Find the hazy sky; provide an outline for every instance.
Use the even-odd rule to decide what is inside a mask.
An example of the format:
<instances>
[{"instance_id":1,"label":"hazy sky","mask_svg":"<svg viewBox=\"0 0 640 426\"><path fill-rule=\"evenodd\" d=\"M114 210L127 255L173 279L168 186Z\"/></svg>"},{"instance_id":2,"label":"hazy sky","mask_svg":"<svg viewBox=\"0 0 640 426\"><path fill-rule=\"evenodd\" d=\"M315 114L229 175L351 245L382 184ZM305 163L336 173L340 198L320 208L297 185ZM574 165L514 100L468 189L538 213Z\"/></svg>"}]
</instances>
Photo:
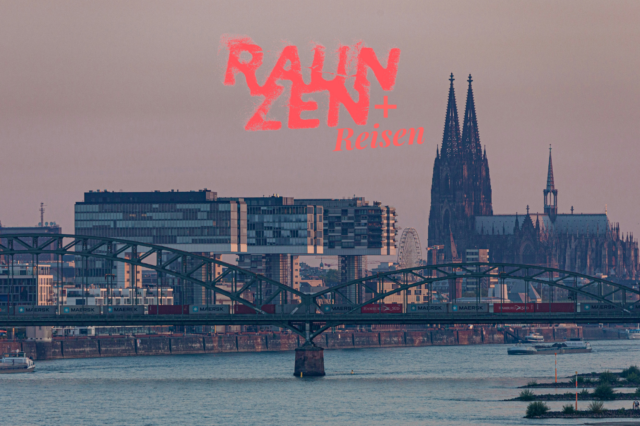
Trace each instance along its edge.
<instances>
[{"instance_id":1,"label":"hazy sky","mask_svg":"<svg viewBox=\"0 0 640 426\"><path fill-rule=\"evenodd\" d=\"M603 212L607 204L610 219L621 223L622 229L640 235L638 186L640 146L640 1L515 2L511 1L374 2L164 1L21 1L0 1L0 219L4 226L36 225L40 201L46 203L46 220L61 223L65 232L73 233L73 205L90 189L134 191L212 189L222 196L260 196L274 193L301 198L361 196L397 207L401 227L416 227L425 246L432 168L437 145L441 144L450 72L455 73L459 115L463 113L466 95L466 76L472 73L481 140L488 150L495 214L542 210L549 144L553 145L555 176L560 212ZM402 50L394 92L384 93L372 76L371 105L381 102L383 93L399 107L383 120L381 111L372 110L365 131L378 121L382 130L424 126L426 142L422 145L333 153L337 129L326 127L326 95L315 95L321 110L308 116L322 118L318 129L248 132L243 129L258 99L250 96L243 77L232 87L222 85L227 56L218 48L222 34L248 35L265 50L265 62L258 75L265 77L284 45L297 45L304 68L310 65L313 42L327 47L326 71L334 67L337 46L362 41L383 57L394 46ZM286 122L288 90L271 110L271 117ZM344 109L339 127L356 127Z\"/></svg>"}]
</instances>

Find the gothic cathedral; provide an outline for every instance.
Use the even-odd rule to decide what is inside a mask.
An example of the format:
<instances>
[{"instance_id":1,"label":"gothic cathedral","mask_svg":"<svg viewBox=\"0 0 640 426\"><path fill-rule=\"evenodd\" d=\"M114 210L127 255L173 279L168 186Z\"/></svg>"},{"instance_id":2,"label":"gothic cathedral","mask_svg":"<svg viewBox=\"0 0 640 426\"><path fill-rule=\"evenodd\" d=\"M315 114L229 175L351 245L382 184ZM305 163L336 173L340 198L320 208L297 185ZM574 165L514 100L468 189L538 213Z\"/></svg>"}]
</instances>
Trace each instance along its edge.
<instances>
[{"instance_id":1,"label":"gothic cathedral","mask_svg":"<svg viewBox=\"0 0 640 426\"><path fill-rule=\"evenodd\" d=\"M495 262L541 265L593 275L606 276L610 279L622 282L638 279L640 274L638 262L638 243L631 234L622 235L618 224L610 222L606 213L592 214L574 214L572 207L569 214L559 214L557 201L558 191L555 187L550 149L546 187L543 191L544 199L544 213L531 213L527 205L527 214L521 217L516 214L494 215L492 205L492 193L487 155L480 142L471 75L468 80L468 88L462 133L459 124L453 79L451 74L443 141L434 161L428 231L428 245L442 254L437 262L464 261L466 249L489 249L490 261Z\"/></svg>"}]
</instances>

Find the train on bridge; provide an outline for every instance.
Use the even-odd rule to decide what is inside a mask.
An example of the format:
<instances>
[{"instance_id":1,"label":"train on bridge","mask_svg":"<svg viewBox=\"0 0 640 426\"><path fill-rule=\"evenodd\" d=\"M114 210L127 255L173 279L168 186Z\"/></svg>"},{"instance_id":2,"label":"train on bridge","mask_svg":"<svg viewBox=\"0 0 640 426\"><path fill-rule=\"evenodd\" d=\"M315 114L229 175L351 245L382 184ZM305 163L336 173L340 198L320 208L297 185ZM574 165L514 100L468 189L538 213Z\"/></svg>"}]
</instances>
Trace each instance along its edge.
<instances>
[{"instance_id":1,"label":"train on bridge","mask_svg":"<svg viewBox=\"0 0 640 426\"><path fill-rule=\"evenodd\" d=\"M231 315L283 315L290 316L313 315L357 315L361 314L430 315L446 314L452 316L466 314L489 315L493 314L560 313L574 313L578 315L599 315L604 313L635 314L640 313L640 303L624 305L592 302L586 303L580 302L506 303L481 303L465 302L463 303L439 303L407 304L405 310L402 304L375 303L363 305L337 304L308 305L296 304L266 304L256 307L240 304L231 305L223 304L197 305L104 305L100 306L76 305L44 306L38 305L0 306L0 317L34 317L43 318L47 317L88 315L114 317L151 315L174 316Z\"/></svg>"}]
</instances>

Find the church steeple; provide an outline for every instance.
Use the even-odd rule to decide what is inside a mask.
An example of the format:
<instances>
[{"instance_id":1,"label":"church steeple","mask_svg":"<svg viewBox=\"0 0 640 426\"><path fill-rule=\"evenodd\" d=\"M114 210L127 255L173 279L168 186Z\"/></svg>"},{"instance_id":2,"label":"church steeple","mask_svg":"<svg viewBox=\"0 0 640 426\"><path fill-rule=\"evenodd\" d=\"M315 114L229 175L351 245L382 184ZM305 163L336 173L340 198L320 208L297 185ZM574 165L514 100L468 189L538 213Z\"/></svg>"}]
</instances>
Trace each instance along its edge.
<instances>
[{"instance_id":1,"label":"church steeple","mask_svg":"<svg viewBox=\"0 0 640 426\"><path fill-rule=\"evenodd\" d=\"M552 159L551 146L550 144L549 153L549 161L548 168L547 185L546 190L551 191L555 189L554 182L553 170Z\"/></svg>"},{"instance_id":2,"label":"church steeple","mask_svg":"<svg viewBox=\"0 0 640 426\"><path fill-rule=\"evenodd\" d=\"M482 159L482 147L480 141L479 133L476 114L475 105L472 87L472 78L470 73L468 80L468 89L464 120L461 141L461 151L465 154L470 154L471 159Z\"/></svg>"},{"instance_id":3,"label":"church steeple","mask_svg":"<svg viewBox=\"0 0 640 426\"><path fill-rule=\"evenodd\" d=\"M549 159L547 181L547 185L543 192L544 194L544 211L549 217L554 222L557 215L557 192L558 192L555 188L552 161L551 146L550 144L549 153Z\"/></svg>"},{"instance_id":4,"label":"church steeple","mask_svg":"<svg viewBox=\"0 0 640 426\"><path fill-rule=\"evenodd\" d=\"M460 131L454 87L453 83L454 79L453 74L450 75L450 86L448 103L446 115L445 124L442 147L442 157L448 157L454 156L459 153L460 145Z\"/></svg>"}]
</instances>

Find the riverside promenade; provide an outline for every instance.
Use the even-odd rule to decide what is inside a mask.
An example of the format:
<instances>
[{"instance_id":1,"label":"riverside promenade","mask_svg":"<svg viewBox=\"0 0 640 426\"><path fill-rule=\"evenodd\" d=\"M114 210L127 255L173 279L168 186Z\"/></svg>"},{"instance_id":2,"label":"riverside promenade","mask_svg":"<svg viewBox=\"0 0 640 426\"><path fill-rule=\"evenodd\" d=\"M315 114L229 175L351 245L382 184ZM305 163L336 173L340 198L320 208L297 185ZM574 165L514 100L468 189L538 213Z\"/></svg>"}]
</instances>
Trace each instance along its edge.
<instances>
[{"instance_id":1,"label":"riverside promenade","mask_svg":"<svg viewBox=\"0 0 640 426\"><path fill-rule=\"evenodd\" d=\"M189 354L206 354L244 352L293 351L305 342L298 335L277 333L242 333L238 334L193 335L102 336L92 337L55 339L51 341L22 340L18 341L0 341L0 351L5 352L21 350L35 360L42 360L126 356L143 356ZM337 349L362 349L367 348L454 345L509 344L515 341L511 336L494 327L476 327L472 329L437 329L414 331L379 331L363 332L345 331L323 334L314 340L314 344L328 350ZM534 331L543 335L546 342L564 341L570 338L583 338L587 340L609 340L625 338L621 330L591 327L553 327L527 328L510 327L511 333L521 338Z\"/></svg>"}]
</instances>

